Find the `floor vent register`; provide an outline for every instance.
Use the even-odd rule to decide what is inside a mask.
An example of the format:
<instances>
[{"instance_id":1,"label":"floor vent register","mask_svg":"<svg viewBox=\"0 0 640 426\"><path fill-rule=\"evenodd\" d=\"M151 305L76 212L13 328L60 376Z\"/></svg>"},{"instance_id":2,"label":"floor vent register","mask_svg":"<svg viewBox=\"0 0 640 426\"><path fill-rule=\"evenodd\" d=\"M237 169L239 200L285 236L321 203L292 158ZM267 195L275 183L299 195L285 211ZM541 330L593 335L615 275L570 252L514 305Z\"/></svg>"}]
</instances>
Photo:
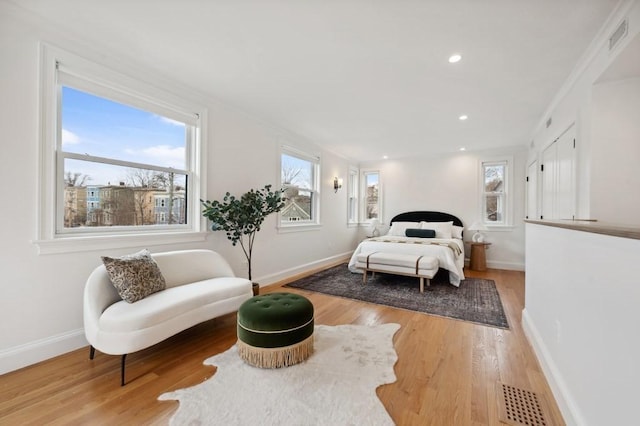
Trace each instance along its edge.
<instances>
[{"instance_id":1,"label":"floor vent register","mask_svg":"<svg viewBox=\"0 0 640 426\"><path fill-rule=\"evenodd\" d=\"M497 383L497 397L499 408L499 419L504 423L517 426L523 425L528 426L553 426L553 423L545 415L546 407L543 399L533 392L523 389L501 383Z\"/></svg>"}]
</instances>

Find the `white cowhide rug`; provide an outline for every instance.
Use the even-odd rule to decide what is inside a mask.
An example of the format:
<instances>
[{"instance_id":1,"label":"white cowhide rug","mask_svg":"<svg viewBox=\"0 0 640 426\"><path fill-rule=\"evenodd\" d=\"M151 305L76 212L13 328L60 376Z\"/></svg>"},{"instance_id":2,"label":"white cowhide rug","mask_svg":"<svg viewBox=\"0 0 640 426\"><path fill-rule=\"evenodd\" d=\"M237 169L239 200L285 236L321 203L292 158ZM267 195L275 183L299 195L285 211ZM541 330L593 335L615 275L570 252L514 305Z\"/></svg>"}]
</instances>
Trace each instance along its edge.
<instances>
[{"instance_id":1,"label":"white cowhide rug","mask_svg":"<svg viewBox=\"0 0 640 426\"><path fill-rule=\"evenodd\" d=\"M393 368L397 358L392 339L400 325L391 323L377 326L347 325L334 326L316 325L314 335L314 354L303 363L286 368L274 369L262 369L249 366L240 359L235 345L225 352L206 359L205 365L217 365L217 371L211 378L195 386L160 395L159 400L178 400L181 404L171 420L172 425L388 425L394 424L376 394L376 388L384 384L393 383L396 379Z\"/></svg>"}]
</instances>

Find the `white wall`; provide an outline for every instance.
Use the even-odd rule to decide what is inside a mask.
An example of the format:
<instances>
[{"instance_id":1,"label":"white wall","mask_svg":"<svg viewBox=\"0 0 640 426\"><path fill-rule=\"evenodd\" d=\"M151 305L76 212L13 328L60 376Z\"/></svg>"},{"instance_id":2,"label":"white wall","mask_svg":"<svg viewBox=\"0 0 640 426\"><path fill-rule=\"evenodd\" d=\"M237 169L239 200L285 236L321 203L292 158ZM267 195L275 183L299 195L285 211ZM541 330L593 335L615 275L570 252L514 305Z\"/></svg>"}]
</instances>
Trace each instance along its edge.
<instances>
[{"instance_id":1,"label":"white wall","mask_svg":"<svg viewBox=\"0 0 640 426\"><path fill-rule=\"evenodd\" d=\"M640 174L638 170L640 155L640 75L639 77L597 84L593 89L592 133L593 137L592 149L593 159L591 169L591 192L590 207L592 217L602 221L640 226Z\"/></svg>"},{"instance_id":2,"label":"white wall","mask_svg":"<svg viewBox=\"0 0 640 426\"><path fill-rule=\"evenodd\" d=\"M527 224L526 241L526 297L523 318L529 339L539 357L567 423L571 425L631 424L635 418L633 396L638 394L630 385L639 382L638 369L631 361L639 357L635 326L640 322L636 313L639 295L637 287L639 242ZM613 14L581 62L550 106L534 135L533 146L528 156L531 162L568 127L575 121L577 147L577 217L640 225L639 179L637 175L639 129L638 124L638 69L640 26L640 1L624 1ZM610 52L607 40L624 18L628 19L628 35ZM618 69L621 64L637 68L624 70ZM550 116L553 122L548 129L544 124ZM612 79L616 75L625 78Z\"/></svg>"},{"instance_id":3,"label":"white wall","mask_svg":"<svg viewBox=\"0 0 640 426\"><path fill-rule=\"evenodd\" d=\"M568 425L624 425L637 424L637 384L640 380L640 369L637 364L640 354L640 341L637 337L637 327L640 322L640 288L639 283L640 265L636 258L640 252L640 240L621 238L532 224L526 224L526 308L523 314L523 326L541 364Z\"/></svg>"},{"instance_id":4,"label":"white wall","mask_svg":"<svg viewBox=\"0 0 640 426\"><path fill-rule=\"evenodd\" d=\"M207 167L207 199L219 198L227 191L238 193L269 183L278 183L278 145L283 141L295 146L315 149L322 156L322 230L284 234L276 233L276 216L269 217L257 238L254 250L254 278L265 284L322 262L350 254L357 240L357 229L346 227L347 205L346 190L334 194L331 183L334 175L347 178L349 164L346 160L316 147L309 141L201 96L197 91L183 87L183 82L167 81L152 70L140 69L98 46L87 46L79 39L72 40L36 18L25 15L8 4L0 3L0 112L0 130L3 155L0 180L4 185L5 202L0 221L0 268L2 272L0 306L0 374L85 345L82 318L82 292L87 275L100 263L100 254L118 255L134 251L142 247L103 251L99 250L38 256L36 246L30 242L36 237L39 135L38 42L44 41L124 73L144 78L144 82L181 94L209 108ZM176 244L147 247L153 252L176 249L204 247L220 251L230 262L238 275L246 274L241 249L230 244L222 233L210 233L206 242L194 244Z\"/></svg>"},{"instance_id":5,"label":"white wall","mask_svg":"<svg viewBox=\"0 0 640 426\"><path fill-rule=\"evenodd\" d=\"M556 96L533 133L532 144L529 154L529 163L540 156L543 150L562 134L571 124L575 122L577 155L576 174L576 218L585 218L602 219L594 215L602 211L592 212L592 205L600 203L599 194L594 194L593 177L593 166L597 161L600 168L597 172L597 179L602 182L617 182L616 170L617 164L599 156L601 150L614 149L608 142L601 139L602 132L594 132L592 125L597 108L594 99L595 86L609 67L614 66L617 59L628 54L630 49L636 51L640 45L637 41L640 31L640 1L621 1L618 8L612 15ZM624 18L628 19L628 34L609 52L609 38ZM547 128L545 124L548 118L552 118L552 124ZM620 197L627 197L621 193Z\"/></svg>"},{"instance_id":6,"label":"white wall","mask_svg":"<svg viewBox=\"0 0 640 426\"><path fill-rule=\"evenodd\" d=\"M363 168L380 170L383 199L383 221L387 224L398 213L417 210L440 211L450 213L460 218L467 227L481 217L481 211L479 191L480 187L480 161L503 156L512 156L514 160L514 169L512 187L513 226L502 231L498 230L483 231L487 241L492 243L487 253L487 263L490 268L524 270L524 225L526 150L505 149L501 151L479 152L462 152L446 156L426 156L395 160L387 160L362 164ZM467 231L464 236L469 241L473 232ZM468 245L465 256L469 256Z\"/></svg>"}]
</instances>

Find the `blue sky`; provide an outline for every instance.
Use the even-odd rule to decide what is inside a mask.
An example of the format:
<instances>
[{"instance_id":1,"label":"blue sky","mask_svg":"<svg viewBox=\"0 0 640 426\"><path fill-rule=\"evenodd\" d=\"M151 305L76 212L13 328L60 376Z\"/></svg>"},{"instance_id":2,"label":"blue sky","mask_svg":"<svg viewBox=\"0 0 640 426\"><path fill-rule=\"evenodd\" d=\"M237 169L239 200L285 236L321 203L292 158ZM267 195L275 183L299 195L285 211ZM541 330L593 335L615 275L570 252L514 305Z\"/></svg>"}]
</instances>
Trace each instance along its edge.
<instances>
[{"instance_id":1,"label":"blue sky","mask_svg":"<svg viewBox=\"0 0 640 426\"><path fill-rule=\"evenodd\" d=\"M64 151L174 168L185 169L185 124L145 111L131 107L67 87L63 87L62 96L62 147ZM94 163L79 161L68 161L65 171L78 172L89 175L91 179L87 184L100 185L110 182L114 184L125 179L126 169L118 167L98 165Z\"/></svg>"}]
</instances>

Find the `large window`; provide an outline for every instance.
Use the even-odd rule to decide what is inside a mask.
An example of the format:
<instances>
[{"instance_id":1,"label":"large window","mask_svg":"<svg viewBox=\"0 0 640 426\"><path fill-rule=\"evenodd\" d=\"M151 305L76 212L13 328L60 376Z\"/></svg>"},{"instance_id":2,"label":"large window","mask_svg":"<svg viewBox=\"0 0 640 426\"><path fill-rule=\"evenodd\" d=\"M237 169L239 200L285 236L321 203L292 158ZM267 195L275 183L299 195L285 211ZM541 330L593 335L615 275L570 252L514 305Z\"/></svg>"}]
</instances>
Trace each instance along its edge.
<instances>
[{"instance_id":1,"label":"large window","mask_svg":"<svg viewBox=\"0 0 640 426\"><path fill-rule=\"evenodd\" d=\"M375 219L380 222L382 221L381 212L381 198L380 175L379 171L362 171L363 201L363 215L364 221L369 222Z\"/></svg>"},{"instance_id":2,"label":"large window","mask_svg":"<svg viewBox=\"0 0 640 426\"><path fill-rule=\"evenodd\" d=\"M285 205L280 214L281 227L295 227L319 224L319 192L320 158L284 146L281 153L281 186L285 191Z\"/></svg>"},{"instance_id":3,"label":"large window","mask_svg":"<svg viewBox=\"0 0 640 426\"><path fill-rule=\"evenodd\" d=\"M359 190L359 173L358 168L349 168L348 183L348 224L353 225L358 224L359 219L358 210L359 210L358 206L359 196L358 198Z\"/></svg>"},{"instance_id":4,"label":"large window","mask_svg":"<svg viewBox=\"0 0 640 426\"><path fill-rule=\"evenodd\" d=\"M44 47L43 72L43 160L40 192L42 207L39 234L41 240L51 240L78 236L150 234L199 231L201 220L199 213L200 183L201 109L186 107L171 96L96 65L70 54Z\"/></svg>"},{"instance_id":5,"label":"large window","mask_svg":"<svg viewBox=\"0 0 640 426\"><path fill-rule=\"evenodd\" d=\"M482 184L481 193L481 199L482 219L485 224L490 225L507 225L509 221L508 194L509 176L509 160L500 160L498 161L483 161L481 164L481 180Z\"/></svg>"}]
</instances>

